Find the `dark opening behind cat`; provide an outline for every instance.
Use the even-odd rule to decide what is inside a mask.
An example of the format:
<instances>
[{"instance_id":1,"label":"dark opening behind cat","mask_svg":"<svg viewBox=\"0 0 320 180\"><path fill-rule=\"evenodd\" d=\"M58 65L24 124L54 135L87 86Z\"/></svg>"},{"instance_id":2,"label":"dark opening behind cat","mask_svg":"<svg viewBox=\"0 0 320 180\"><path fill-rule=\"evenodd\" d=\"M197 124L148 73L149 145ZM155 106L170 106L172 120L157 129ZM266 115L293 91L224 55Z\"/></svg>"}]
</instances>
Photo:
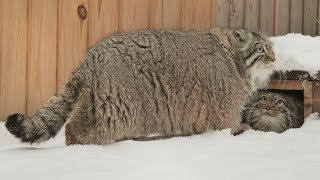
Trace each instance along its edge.
<instances>
[{"instance_id":1,"label":"dark opening behind cat","mask_svg":"<svg viewBox=\"0 0 320 180\"><path fill-rule=\"evenodd\" d=\"M112 142L148 136L154 134L168 136L182 136L200 133L210 130L229 128L235 133L241 130L241 122L240 111L248 97L258 87L266 82L273 71L274 54L271 48L271 43L265 35L244 30L235 30L219 28L213 28L208 31L196 32L186 32L166 30L148 30L132 32L119 33L106 38L92 47L87 53L84 59L77 69L73 72L63 88L59 90L57 94L49 99L39 111L30 117L19 114L15 114L8 117L6 126L9 131L24 142L37 143L45 141L55 136L65 122L70 120L66 126L67 144L104 144Z\"/></svg>"},{"instance_id":2,"label":"dark opening behind cat","mask_svg":"<svg viewBox=\"0 0 320 180\"><path fill-rule=\"evenodd\" d=\"M242 123L250 125L254 130L267 131L273 131L279 133L281 133L291 128L298 128L302 126L304 122L304 111L303 94L302 96L298 94L300 92L290 91L285 92L270 90L260 90L253 95L245 106L245 109L242 113Z\"/></svg>"}]
</instances>

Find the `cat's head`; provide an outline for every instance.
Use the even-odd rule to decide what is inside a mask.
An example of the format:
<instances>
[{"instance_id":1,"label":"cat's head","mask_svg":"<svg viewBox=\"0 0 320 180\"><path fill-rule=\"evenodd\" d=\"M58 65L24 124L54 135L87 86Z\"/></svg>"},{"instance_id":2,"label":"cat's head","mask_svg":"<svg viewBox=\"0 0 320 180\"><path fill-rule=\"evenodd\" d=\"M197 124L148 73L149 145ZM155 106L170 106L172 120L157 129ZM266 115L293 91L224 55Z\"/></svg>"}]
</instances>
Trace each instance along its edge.
<instances>
[{"instance_id":1,"label":"cat's head","mask_svg":"<svg viewBox=\"0 0 320 180\"><path fill-rule=\"evenodd\" d=\"M248 75L250 79L252 88L255 89L259 88L265 85L268 81L270 76L274 71L274 66L275 58L274 53L272 49L272 43L266 35L262 33L255 32L251 32L246 30L240 29L235 29L235 30L216 27L210 31L219 36L219 40L222 45L234 55L234 59L238 70L240 74L244 75Z\"/></svg>"},{"instance_id":2,"label":"cat's head","mask_svg":"<svg viewBox=\"0 0 320 180\"><path fill-rule=\"evenodd\" d=\"M280 133L290 128L297 128L301 127L304 122L303 113L303 101L292 95L282 93L278 93L266 91L259 91L252 96L246 106L242 114L243 122L248 123L253 129L263 131L272 131Z\"/></svg>"},{"instance_id":3,"label":"cat's head","mask_svg":"<svg viewBox=\"0 0 320 180\"><path fill-rule=\"evenodd\" d=\"M258 88L263 86L267 83L270 76L274 70L274 66L275 58L274 53L272 49L272 43L266 35L262 33L252 32L240 29L237 29L232 32L234 50L237 58L238 69L243 72L250 75L251 80L251 84L253 88Z\"/></svg>"}]
</instances>

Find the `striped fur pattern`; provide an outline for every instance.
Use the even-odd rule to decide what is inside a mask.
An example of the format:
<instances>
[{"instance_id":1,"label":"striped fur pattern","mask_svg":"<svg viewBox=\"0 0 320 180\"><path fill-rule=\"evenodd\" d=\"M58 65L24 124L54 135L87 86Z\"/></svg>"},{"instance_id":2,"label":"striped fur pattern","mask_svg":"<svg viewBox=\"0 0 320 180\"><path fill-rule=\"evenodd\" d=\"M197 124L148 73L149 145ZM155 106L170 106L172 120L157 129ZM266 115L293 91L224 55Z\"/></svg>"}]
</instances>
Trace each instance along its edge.
<instances>
[{"instance_id":1,"label":"striped fur pattern","mask_svg":"<svg viewBox=\"0 0 320 180\"><path fill-rule=\"evenodd\" d=\"M304 122L303 99L295 95L282 92L275 92L263 90L256 93L251 97L244 110L242 114L243 123L249 124L254 130L265 131L271 131L281 133L291 128L298 128L302 126Z\"/></svg>"},{"instance_id":2,"label":"striped fur pattern","mask_svg":"<svg viewBox=\"0 0 320 180\"><path fill-rule=\"evenodd\" d=\"M8 117L6 126L9 131L24 142L37 143L45 141L54 136L68 119L66 127L67 137L67 144L105 144L111 142L150 136L155 134L163 136L184 136L201 133L211 130L228 128L237 129L240 125L241 119L240 114L241 108L251 93L268 79L273 70L274 55L271 49L271 44L267 37L259 33L255 33L239 29L235 30L219 28L213 28L208 31L196 32L187 32L167 30L148 30L115 34L102 40L91 48L80 65L71 75L66 85L41 108L37 113L30 117L20 114L15 114ZM260 76L256 75L259 70Z\"/></svg>"}]
</instances>

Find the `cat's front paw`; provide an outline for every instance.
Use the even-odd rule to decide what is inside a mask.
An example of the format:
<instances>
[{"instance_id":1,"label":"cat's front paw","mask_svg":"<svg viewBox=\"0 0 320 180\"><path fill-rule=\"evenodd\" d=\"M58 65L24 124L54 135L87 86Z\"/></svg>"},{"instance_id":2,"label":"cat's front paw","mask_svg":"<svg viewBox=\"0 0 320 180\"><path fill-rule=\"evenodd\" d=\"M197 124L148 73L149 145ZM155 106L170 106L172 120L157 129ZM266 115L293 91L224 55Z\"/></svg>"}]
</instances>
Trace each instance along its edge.
<instances>
[{"instance_id":1,"label":"cat's front paw","mask_svg":"<svg viewBox=\"0 0 320 180\"><path fill-rule=\"evenodd\" d=\"M8 116L7 120L5 124L6 127L8 131L17 137L20 138L24 135L24 131L23 122L25 118L24 119L24 115L20 114L14 114L9 116Z\"/></svg>"},{"instance_id":2,"label":"cat's front paw","mask_svg":"<svg viewBox=\"0 0 320 180\"><path fill-rule=\"evenodd\" d=\"M231 134L235 136L239 135L252 128L251 127L249 124L242 123L244 124L240 124L240 126L236 127L231 129Z\"/></svg>"}]
</instances>

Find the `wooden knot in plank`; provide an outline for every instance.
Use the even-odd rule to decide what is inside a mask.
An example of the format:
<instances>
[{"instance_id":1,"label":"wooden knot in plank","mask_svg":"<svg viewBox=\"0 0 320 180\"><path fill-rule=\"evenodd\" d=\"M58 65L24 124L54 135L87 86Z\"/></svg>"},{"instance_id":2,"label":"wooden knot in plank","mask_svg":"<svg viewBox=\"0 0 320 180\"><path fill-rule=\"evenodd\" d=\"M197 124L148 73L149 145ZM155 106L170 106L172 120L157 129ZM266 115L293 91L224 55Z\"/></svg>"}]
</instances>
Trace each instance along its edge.
<instances>
[{"instance_id":1,"label":"wooden knot in plank","mask_svg":"<svg viewBox=\"0 0 320 180\"><path fill-rule=\"evenodd\" d=\"M87 15L87 11L85 7L83 6L85 5L79 5L77 11L80 18L84 20L85 18L86 20Z\"/></svg>"}]
</instances>

